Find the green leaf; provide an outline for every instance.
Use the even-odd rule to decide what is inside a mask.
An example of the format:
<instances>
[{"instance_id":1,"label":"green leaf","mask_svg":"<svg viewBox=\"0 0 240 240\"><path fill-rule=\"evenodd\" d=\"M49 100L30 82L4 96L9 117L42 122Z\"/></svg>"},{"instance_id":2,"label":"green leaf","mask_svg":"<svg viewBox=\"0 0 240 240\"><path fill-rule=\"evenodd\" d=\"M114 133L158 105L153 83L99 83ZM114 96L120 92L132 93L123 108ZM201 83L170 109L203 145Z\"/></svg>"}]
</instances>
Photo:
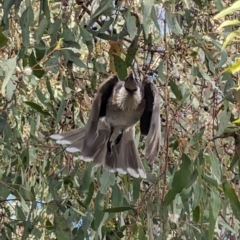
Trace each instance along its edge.
<instances>
[{"instance_id":1,"label":"green leaf","mask_svg":"<svg viewBox=\"0 0 240 240\"><path fill-rule=\"evenodd\" d=\"M164 80L165 79L163 67L164 62L162 60L159 64L158 69L158 77L162 80Z\"/></svg>"},{"instance_id":2,"label":"green leaf","mask_svg":"<svg viewBox=\"0 0 240 240\"><path fill-rule=\"evenodd\" d=\"M78 57L76 56L77 55L72 52L73 51L68 51L70 52L69 55L69 60L73 62L74 64L80 68L87 68L86 64Z\"/></svg>"},{"instance_id":3,"label":"green leaf","mask_svg":"<svg viewBox=\"0 0 240 240\"><path fill-rule=\"evenodd\" d=\"M45 63L45 68L49 70L47 71L53 72L51 73L57 74L59 70L60 66L59 61L60 56L61 58L61 51L54 51L51 57L49 58L48 59ZM38 69L38 67L35 68Z\"/></svg>"},{"instance_id":4,"label":"green leaf","mask_svg":"<svg viewBox=\"0 0 240 240\"><path fill-rule=\"evenodd\" d=\"M220 112L220 114L218 114L218 120L219 124L218 127L217 136L221 135L225 130L228 126L229 120L230 122L231 112L229 111L223 110L225 111Z\"/></svg>"},{"instance_id":5,"label":"green leaf","mask_svg":"<svg viewBox=\"0 0 240 240\"><path fill-rule=\"evenodd\" d=\"M228 55L227 57L227 52L226 51L222 51L221 54L221 58L219 62L215 65L215 68L219 68L223 66L227 61Z\"/></svg>"},{"instance_id":6,"label":"green leaf","mask_svg":"<svg viewBox=\"0 0 240 240\"><path fill-rule=\"evenodd\" d=\"M144 0L143 3L142 7L143 21L143 25L144 29L145 37L148 38L148 36L150 33L150 28L152 21L151 17L151 13L154 2L154 0Z\"/></svg>"},{"instance_id":7,"label":"green leaf","mask_svg":"<svg viewBox=\"0 0 240 240\"><path fill-rule=\"evenodd\" d=\"M55 101L54 95L52 89L50 82L48 78L46 78L46 84L48 92L50 96L50 99L54 101Z\"/></svg>"},{"instance_id":8,"label":"green leaf","mask_svg":"<svg viewBox=\"0 0 240 240\"><path fill-rule=\"evenodd\" d=\"M137 202L138 198L139 198L140 190L140 179L138 178L134 178L133 181L133 201L136 202Z\"/></svg>"},{"instance_id":9,"label":"green leaf","mask_svg":"<svg viewBox=\"0 0 240 240\"><path fill-rule=\"evenodd\" d=\"M237 162L238 164L239 158L239 157L236 153L231 161L229 168L229 170L233 171L233 169L236 164Z\"/></svg>"},{"instance_id":10,"label":"green leaf","mask_svg":"<svg viewBox=\"0 0 240 240\"><path fill-rule=\"evenodd\" d=\"M107 194L107 191L108 187L113 186L115 183L115 175L114 173L107 170L105 170L101 176L100 179L100 185L101 183L100 192L103 194Z\"/></svg>"},{"instance_id":11,"label":"green leaf","mask_svg":"<svg viewBox=\"0 0 240 240\"><path fill-rule=\"evenodd\" d=\"M95 59L93 59L94 69L95 71L95 68L98 73L102 73L107 74L107 70L106 72L107 67L107 63L101 63L99 62ZM94 86L97 84L93 84L93 88L94 90L95 88ZM92 77L94 75L93 73Z\"/></svg>"},{"instance_id":12,"label":"green leaf","mask_svg":"<svg viewBox=\"0 0 240 240\"><path fill-rule=\"evenodd\" d=\"M65 239L72 240L73 238L73 236L70 228L67 223L67 222L64 217L59 212L55 210L54 213L54 231L58 240L67 240Z\"/></svg>"},{"instance_id":13,"label":"green leaf","mask_svg":"<svg viewBox=\"0 0 240 240\"><path fill-rule=\"evenodd\" d=\"M103 209L104 211L104 195L99 192L98 193L95 199L94 204L95 208L94 217L94 228L97 229L98 229L99 226L102 221L104 214Z\"/></svg>"},{"instance_id":14,"label":"green leaf","mask_svg":"<svg viewBox=\"0 0 240 240\"><path fill-rule=\"evenodd\" d=\"M230 200L230 204L232 209L233 214L238 221L240 221L240 210L238 206L232 202Z\"/></svg>"},{"instance_id":15,"label":"green leaf","mask_svg":"<svg viewBox=\"0 0 240 240\"><path fill-rule=\"evenodd\" d=\"M115 55L113 55L114 59L114 63L115 69L119 78L121 79L119 80L125 80L127 76L127 66L124 60L122 60L119 56Z\"/></svg>"},{"instance_id":16,"label":"green leaf","mask_svg":"<svg viewBox=\"0 0 240 240\"><path fill-rule=\"evenodd\" d=\"M131 40L133 40L135 37L137 33L136 21L136 17L131 15L131 13L129 9L127 9L124 14L124 17L126 21L127 30L129 34Z\"/></svg>"},{"instance_id":17,"label":"green leaf","mask_svg":"<svg viewBox=\"0 0 240 240\"><path fill-rule=\"evenodd\" d=\"M27 189L25 188L27 187L21 187L19 190L19 192L23 198L23 199L27 201L31 201L35 200L35 198L31 191Z\"/></svg>"},{"instance_id":18,"label":"green leaf","mask_svg":"<svg viewBox=\"0 0 240 240\"><path fill-rule=\"evenodd\" d=\"M199 174L198 173L197 169L194 169L194 170L189 177L188 182L186 186L186 188L188 188L192 186L196 180Z\"/></svg>"},{"instance_id":19,"label":"green leaf","mask_svg":"<svg viewBox=\"0 0 240 240\"><path fill-rule=\"evenodd\" d=\"M10 191L10 187L2 182L0 182L0 193L1 191L0 197L0 201L3 201L7 200L8 195L9 197Z\"/></svg>"},{"instance_id":20,"label":"green leaf","mask_svg":"<svg viewBox=\"0 0 240 240\"><path fill-rule=\"evenodd\" d=\"M240 8L240 1L236 1L233 5L221 11L221 12L214 16L214 19L217 19L222 17L228 14L230 14L234 13L234 12L239 10Z\"/></svg>"},{"instance_id":21,"label":"green leaf","mask_svg":"<svg viewBox=\"0 0 240 240\"><path fill-rule=\"evenodd\" d=\"M179 101L182 99L182 94L178 87L174 81L170 81L169 84L171 89L173 93Z\"/></svg>"},{"instance_id":22,"label":"green leaf","mask_svg":"<svg viewBox=\"0 0 240 240\"><path fill-rule=\"evenodd\" d=\"M232 234L236 234L236 231L230 226L231 222L230 224L226 223L224 220L220 220L217 222L225 228L225 229L229 230Z\"/></svg>"},{"instance_id":23,"label":"green leaf","mask_svg":"<svg viewBox=\"0 0 240 240\"><path fill-rule=\"evenodd\" d=\"M201 182L200 184L198 180L194 185L193 188L193 197L194 195L193 204L192 206L194 210L197 206L198 206L201 199L202 193L201 184L200 186Z\"/></svg>"},{"instance_id":24,"label":"green leaf","mask_svg":"<svg viewBox=\"0 0 240 240\"><path fill-rule=\"evenodd\" d=\"M239 37L240 35L240 31L238 30L231 32L227 37L222 46L222 50L225 49L228 44L232 42L235 37Z\"/></svg>"},{"instance_id":25,"label":"green leaf","mask_svg":"<svg viewBox=\"0 0 240 240\"><path fill-rule=\"evenodd\" d=\"M117 184L116 182L115 184L112 188L112 207L117 207L121 206L123 201L122 194L122 193Z\"/></svg>"},{"instance_id":26,"label":"green leaf","mask_svg":"<svg viewBox=\"0 0 240 240\"><path fill-rule=\"evenodd\" d=\"M93 220L93 217L92 212L88 211L87 211L85 215L85 216L82 217L82 225L81 227L83 231L87 232L89 229L90 227L91 229L91 224Z\"/></svg>"},{"instance_id":27,"label":"green leaf","mask_svg":"<svg viewBox=\"0 0 240 240\"><path fill-rule=\"evenodd\" d=\"M217 10L220 11L223 9L223 5L221 0L214 0L214 4L215 4Z\"/></svg>"},{"instance_id":28,"label":"green leaf","mask_svg":"<svg viewBox=\"0 0 240 240\"><path fill-rule=\"evenodd\" d=\"M167 10L166 10L165 14L166 18L166 22L171 31L177 35L182 35L183 33L183 32L177 20L176 16L177 15L173 13Z\"/></svg>"},{"instance_id":29,"label":"green leaf","mask_svg":"<svg viewBox=\"0 0 240 240\"><path fill-rule=\"evenodd\" d=\"M221 198L220 198L218 193L215 188L211 189L210 203L209 214L209 226L208 231L209 229L209 235L208 239L211 240L213 239L215 227L218 215L221 208Z\"/></svg>"},{"instance_id":30,"label":"green leaf","mask_svg":"<svg viewBox=\"0 0 240 240\"><path fill-rule=\"evenodd\" d=\"M35 110L40 113L46 116L51 116L51 114L45 110L43 110L43 108L39 105L33 102L29 101L25 101L24 103L29 106L34 110Z\"/></svg>"},{"instance_id":31,"label":"green leaf","mask_svg":"<svg viewBox=\"0 0 240 240\"><path fill-rule=\"evenodd\" d=\"M233 74L239 72L240 70L240 60L236 60L234 64L227 68L224 72L229 72Z\"/></svg>"},{"instance_id":32,"label":"green leaf","mask_svg":"<svg viewBox=\"0 0 240 240\"><path fill-rule=\"evenodd\" d=\"M25 221L26 219L26 217L22 209L23 208L20 208L17 204L15 207L16 216L18 220L22 220Z\"/></svg>"},{"instance_id":33,"label":"green leaf","mask_svg":"<svg viewBox=\"0 0 240 240\"><path fill-rule=\"evenodd\" d=\"M225 196L229 199L232 204L234 204L240 211L240 203L238 197L235 192L233 188L231 186L226 180L223 184L223 188Z\"/></svg>"},{"instance_id":34,"label":"green leaf","mask_svg":"<svg viewBox=\"0 0 240 240\"><path fill-rule=\"evenodd\" d=\"M148 239L148 235L147 237L145 231L143 228L144 227L139 226L138 229L139 230L138 233L138 239L141 240L147 240Z\"/></svg>"},{"instance_id":35,"label":"green leaf","mask_svg":"<svg viewBox=\"0 0 240 240\"><path fill-rule=\"evenodd\" d=\"M180 168L175 174L173 178L172 185L172 189L170 189L165 198L165 203L168 205L173 201L178 193L180 193L187 184L190 173L190 169L189 168L191 164L191 160L189 159L187 155L183 154L182 158L182 162L180 166Z\"/></svg>"},{"instance_id":36,"label":"green leaf","mask_svg":"<svg viewBox=\"0 0 240 240\"><path fill-rule=\"evenodd\" d=\"M99 5L99 6L96 10L92 15L91 18L94 19L98 18L101 15L106 12L111 12L113 8L113 1L111 0L102 0Z\"/></svg>"},{"instance_id":37,"label":"green leaf","mask_svg":"<svg viewBox=\"0 0 240 240\"><path fill-rule=\"evenodd\" d=\"M83 42L87 44L87 43L92 42L92 36L84 27L80 27L80 33L83 40Z\"/></svg>"},{"instance_id":38,"label":"green leaf","mask_svg":"<svg viewBox=\"0 0 240 240\"><path fill-rule=\"evenodd\" d=\"M87 167L85 171L84 172L83 179L82 177L82 182L84 183L81 188L82 191L88 190L89 189L89 185L93 182L94 178L94 172L95 168L93 168L92 163L93 162L90 162Z\"/></svg>"},{"instance_id":39,"label":"green leaf","mask_svg":"<svg viewBox=\"0 0 240 240\"><path fill-rule=\"evenodd\" d=\"M61 101L60 106L57 113L57 118L56 118L54 126L56 127L58 123L59 123L61 119L66 105L66 100L65 102L64 97Z\"/></svg>"},{"instance_id":40,"label":"green leaf","mask_svg":"<svg viewBox=\"0 0 240 240\"><path fill-rule=\"evenodd\" d=\"M108 30L109 30L109 29L112 24L114 20L114 18L112 17L110 17L109 20L104 21L104 22L99 31L100 32L104 32Z\"/></svg>"},{"instance_id":41,"label":"green leaf","mask_svg":"<svg viewBox=\"0 0 240 240\"><path fill-rule=\"evenodd\" d=\"M213 174L220 183L221 179L221 170L218 158L216 156L211 150L209 154L210 160L211 164L212 162L211 169Z\"/></svg>"},{"instance_id":42,"label":"green leaf","mask_svg":"<svg viewBox=\"0 0 240 240\"><path fill-rule=\"evenodd\" d=\"M114 213L118 212L122 212L130 210L134 210L133 209L132 207L118 207L114 208L104 209L103 212Z\"/></svg>"},{"instance_id":43,"label":"green leaf","mask_svg":"<svg viewBox=\"0 0 240 240\"><path fill-rule=\"evenodd\" d=\"M6 45L8 41L8 39L3 33L4 28L2 27L0 27L0 49L4 47Z\"/></svg>"},{"instance_id":44,"label":"green leaf","mask_svg":"<svg viewBox=\"0 0 240 240\"><path fill-rule=\"evenodd\" d=\"M3 13L4 13L3 17L3 21L5 24L3 25L7 25L8 23L8 18L9 20L8 15L10 11L10 10L15 3L16 5L16 0L9 0L7 1L3 1L3 6L2 4L3 8Z\"/></svg>"},{"instance_id":45,"label":"green leaf","mask_svg":"<svg viewBox=\"0 0 240 240\"><path fill-rule=\"evenodd\" d=\"M92 199L94 192L94 185L92 181L91 184L90 183L87 197L84 202L84 205L87 206L89 205Z\"/></svg>"},{"instance_id":46,"label":"green leaf","mask_svg":"<svg viewBox=\"0 0 240 240\"><path fill-rule=\"evenodd\" d=\"M240 21L236 19L232 20L226 20L220 24L219 28L222 28L228 26L235 25L239 25L240 23Z\"/></svg>"},{"instance_id":47,"label":"green leaf","mask_svg":"<svg viewBox=\"0 0 240 240\"><path fill-rule=\"evenodd\" d=\"M198 205L193 211L193 218L194 222L198 223L197 222L199 221L200 217L200 208Z\"/></svg>"},{"instance_id":48,"label":"green leaf","mask_svg":"<svg viewBox=\"0 0 240 240\"><path fill-rule=\"evenodd\" d=\"M132 41L129 47L128 46L125 62L127 67L131 66L133 61L138 49L138 34Z\"/></svg>"},{"instance_id":49,"label":"green leaf","mask_svg":"<svg viewBox=\"0 0 240 240\"><path fill-rule=\"evenodd\" d=\"M212 81L212 78L205 72L200 68L199 67L199 72L204 79L208 81Z\"/></svg>"},{"instance_id":50,"label":"green leaf","mask_svg":"<svg viewBox=\"0 0 240 240\"><path fill-rule=\"evenodd\" d=\"M2 69L3 69L5 73L5 77L2 84L1 89L2 95L5 96L6 96L6 87L9 82L11 79L15 71L16 67L16 56L15 58L11 58L6 60L2 63Z\"/></svg>"},{"instance_id":51,"label":"green leaf","mask_svg":"<svg viewBox=\"0 0 240 240\"><path fill-rule=\"evenodd\" d=\"M39 88L36 89L36 94L38 98L39 101L44 105L45 105L47 100L45 96Z\"/></svg>"},{"instance_id":52,"label":"green leaf","mask_svg":"<svg viewBox=\"0 0 240 240\"><path fill-rule=\"evenodd\" d=\"M30 67L33 67L33 75L39 78L41 78L45 73L45 72L41 66L39 65L37 60L35 56L33 50L29 57L29 63Z\"/></svg>"},{"instance_id":53,"label":"green leaf","mask_svg":"<svg viewBox=\"0 0 240 240\"><path fill-rule=\"evenodd\" d=\"M217 180L209 176L205 173L203 176L203 180L212 187L218 188L216 187L218 187L218 183Z\"/></svg>"},{"instance_id":54,"label":"green leaf","mask_svg":"<svg viewBox=\"0 0 240 240\"><path fill-rule=\"evenodd\" d=\"M13 75L8 83L6 87L6 97L8 100L12 99L14 92L16 89L17 83L16 85L17 80L18 80L16 76Z\"/></svg>"},{"instance_id":55,"label":"green leaf","mask_svg":"<svg viewBox=\"0 0 240 240\"><path fill-rule=\"evenodd\" d=\"M48 1L43 1L43 12L47 19L49 23L50 21L50 16L51 18L50 14L50 11L48 3ZM54 20L56 21L55 17Z\"/></svg>"},{"instance_id":56,"label":"green leaf","mask_svg":"<svg viewBox=\"0 0 240 240\"><path fill-rule=\"evenodd\" d=\"M7 122L8 116L6 112L5 111L1 111L0 114L0 135L2 133Z\"/></svg>"},{"instance_id":57,"label":"green leaf","mask_svg":"<svg viewBox=\"0 0 240 240\"><path fill-rule=\"evenodd\" d=\"M46 229L48 230L52 230L53 228L53 226L51 222L47 219L45 226Z\"/></svg>"},{"instance_id":58,"label":"green leaf","mask_svg":"<svg viewBox=\"0 0 240 240\"><path fill-rule=\"evenodd\" d=\"M42 37L46 30L48 26L48 22L49 23L47 19L45 18L44 18L40 21L40 25L39 23L36 33L36 44L39 45L39 44L42 39Z\"/></svg>"},{"instance_id":59,"label":"green leaf","mask_svg":"<svg viewBox=\"0 0 240 240\"><path fill-rule=\"evenodd\" d=\"M32 232L34 226L33 225L30 221L24 221L23 224L23 228L24 230L22 234L22 239L29 239L29 236Z\"/></svg>"},{"instance_id":60,"label":"green leaf","mask_svg":"<svg viewBox=\"0 0 240 240\"><path fill-rule=\"evenodd\" d=\"M22 37L23 39L22 44L27 48L29 47L30 43L30 34L29 27L33 24L34 20L34 14L32 9L29 5L22 14L20 21L20 24L22 32Z\"/></svg>"},{"instance_id":61,"label":"green leaf","mask_svg":"<svg viewBox=\"0 0 240 240\"><path fill-rule=\"evenodd\" d=\"M49 23L48 31L50 35L55 35L57 33L61 26L61 19L57 18L56 17L53 23Z\"/></svg>"},{"instance_id":62,"label":"green leaf","mask_svg":"<svg viewBox=\"0 0 240 240\"><path fill-rule=\"evenodd\" d=\"M156 11L154 5L152 6L151 17L155 25L159 32L162 31L160 29L159 20L158 22Z\"/></svg>"}]
</instances>

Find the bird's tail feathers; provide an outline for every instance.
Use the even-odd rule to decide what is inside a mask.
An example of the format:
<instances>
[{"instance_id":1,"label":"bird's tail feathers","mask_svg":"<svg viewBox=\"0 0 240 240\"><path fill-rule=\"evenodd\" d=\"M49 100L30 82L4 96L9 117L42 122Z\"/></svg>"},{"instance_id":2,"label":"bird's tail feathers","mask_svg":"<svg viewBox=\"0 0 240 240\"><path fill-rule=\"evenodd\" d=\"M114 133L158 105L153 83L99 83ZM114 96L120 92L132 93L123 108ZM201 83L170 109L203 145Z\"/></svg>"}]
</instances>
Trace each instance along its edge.
<instances>
[{"instance_id":1,"label":"bird's tail feathers","mask_svg":"<svg viewBox=\"0 0 240 240\"><path fill-rule=\"evenodd\" d=\"M140 159L134 140L129 137L130 132L125 131L127 132L124 132L121 140L118 144L113 146L112 149L112 153L107 153L106 157L105 166L112 171L116 171L122 174L124 174L128 173L132 176L136 178L140 177L141 178L146 178L146 175L145 170Z\"/></svg>"},{"instance_id":2,"label":"bird's tail feathers","mask_svg":"<svg viewBox=\"0 0 240 240\"><path fill-rule=\"evenodd\" d=\"M110 133L105 129L99 129L94 140L90 146L84 146L85 131L85 127L82 128L77 129L64 133L51 135L50 137L55 140L57 140L57 144L64 144L68 145L66 151L73 153L75 152L79 152L80 157L87 162L93 161L94 165L99 166L104 164L106 168L113 172L118 172L122 174L128 173L132 176L138 178L146 178L146 174L139 155L134 141L132 137L132 133L128 131L124 131L122 138L118 144L112 146L111 153L108 152L107 144L109 140Z\"/></svg>"}]
</instances>

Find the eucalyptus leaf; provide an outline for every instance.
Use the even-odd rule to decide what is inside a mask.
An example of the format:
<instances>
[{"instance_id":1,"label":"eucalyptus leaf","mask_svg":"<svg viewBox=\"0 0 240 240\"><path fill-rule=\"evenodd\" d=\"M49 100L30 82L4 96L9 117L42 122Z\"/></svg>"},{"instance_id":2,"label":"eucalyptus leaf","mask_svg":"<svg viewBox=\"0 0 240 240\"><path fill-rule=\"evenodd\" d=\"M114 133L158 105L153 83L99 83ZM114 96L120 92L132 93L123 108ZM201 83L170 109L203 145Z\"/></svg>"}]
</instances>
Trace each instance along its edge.
<instances>
[{"instance_id":1,"label":"eucalyptus leaf","mask_svg":"<svg viewBox=\"0 0 240 240\"><path fill-rule=\"evenodd\" d=\"M57 116L55 122L55 126L59 123L63 115L65 108L66 102L64 98L62 98L59 108L57 112Z\"/></svg>"},{"instance_id":2,"label":"eucalyptus leaf","mask_svg":"<svg viewBox=\"0 0 240 240\"><path fill-rule=\"evenodd\" d=\"M173 201L177 194L181 192L186 186L188 181L188 178L190 174L190 169L189 169L191 162L187 155L183 154L182 158L182 162L180 166L180 168L174 175L172 183L172 187L168 192L165 198L165 203L168 205Z\"/></svg>"},{"instance_id":3,"label":"eucalyptus leaf","mask_svg":"<svg viewBox=\"0 0 240 240\"><path fill-rule=\"evenodd\" d=\"M0 135L2 133L7 122L8 116L8 115L5 111L1 111L0 114Z\"/></svg>"},{"instance_id":4,"label":"eucalyptus leaf","mask_svg":"<svg viewBox=\"0 0 240 240\"><path fill-rule=\"evenodd\" d=\"M33 10L31 6L28 6L22 14L20 21L20 24L22 32L23 44L25 47L29 47L30 43L30 31L29 29L32 24L34 20L34 15Z\"/></svg>"},{"instance_id":5,"label":"eucalyptus leaf","mask_svg":"<svg viewBox=\"0 0 240 240\"><path fill-rule=\"evenodd\" d=\"M104 209L103 212L109 212L109 213L113 212L117 213L115 212L122 212L127 211L133 209L130 207L118 207L116 208Z\"/></svg>"},{"instance_id":6,"label":"eucalyptus leaf","mask_svg":"<svg viewBox=\"0 0 240 240\"><path fill-rule=\"evenodd\" d=\"M210 199L209 217L209 239L213 239L215 226L217 221L217 219L219 212L221 209L221 200L218 193L215 189L212 189Z\"/></svg>"},{"instance_id":7,"label":"eucalyptus leaf","mask_svg":"<svg viewBox=\"0 0 240 240\"><path fill-rule=\"evenodd\" d=\"M115 175L114 173L107 170L105 170L101 176L100 179L100 185L101 183L100 192L103 194L107 194L107 190L109 187L114 185L115 183Z\"/></svg>"},{"instance_id":8,"label":"eucalyptus leaf","mask_svg":"<svg viewBox=\"0 0 240 240\"><path fill-rule=\"evenodd\" d=\"M3 70L5 71L5 75L1 88L1 92L3 96L6 96L6 87L15 71L16 65L16 60L18 59L14 58L10 58L10 59L5 60L2 65Z\"/></svg>"},{"instance_id":9,"label":"eucalyptus leaf","mask_svg":"<svg viewBox=\"0 0 240 240\"><path fill-rule=\"evenodd\" d=\"M43 18L38 26L36 33L36 44L39 44L42 38L42 37L46 30L48 26L48 20L45 18Z\"/></svg>"},{"instance_id":10,"label":"eucalyptus leaf","mask_svg":"<svg viewBox=\"0 0 240 240\"><path fill-rule=\"evenodd\" d=\"M127 66L124 60L122 60L119 56L115 55L113 55L114 59L114 64L117 74L120 79L120 80L124 80L127 76Z\"/></svg>"},{"instance_id":11,"label":"eucalyptus leaf","mask_svg":"<svg viewBox=\"0 0 240 240\"><path fill-rule=\"evenodd\" d=\"M3 33L3 27L0 27L0 48L2 48L7 44L8 40L8 39Z\"/></svg>"}]
</instances>

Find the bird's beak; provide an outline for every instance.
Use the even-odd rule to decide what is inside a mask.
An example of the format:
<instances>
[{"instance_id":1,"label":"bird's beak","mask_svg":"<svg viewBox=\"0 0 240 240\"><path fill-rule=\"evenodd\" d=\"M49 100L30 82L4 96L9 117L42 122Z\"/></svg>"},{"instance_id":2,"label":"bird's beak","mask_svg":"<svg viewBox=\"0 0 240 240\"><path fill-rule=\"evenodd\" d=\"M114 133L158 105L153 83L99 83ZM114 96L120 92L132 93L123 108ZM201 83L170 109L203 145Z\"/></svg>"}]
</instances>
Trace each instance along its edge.
<instances>
[{"instance_id":1,"label":"bird's beak","mask_svg":"<svg viewBox=\"0 0 240 240\"><path fill-rule=\"evenodd\" d=\"M138 82L137 78L135 78L133 73L131 73L125 80L125 88L128 90L132 91L136 91L138 87Z\"/></svg>"}]
</instances>

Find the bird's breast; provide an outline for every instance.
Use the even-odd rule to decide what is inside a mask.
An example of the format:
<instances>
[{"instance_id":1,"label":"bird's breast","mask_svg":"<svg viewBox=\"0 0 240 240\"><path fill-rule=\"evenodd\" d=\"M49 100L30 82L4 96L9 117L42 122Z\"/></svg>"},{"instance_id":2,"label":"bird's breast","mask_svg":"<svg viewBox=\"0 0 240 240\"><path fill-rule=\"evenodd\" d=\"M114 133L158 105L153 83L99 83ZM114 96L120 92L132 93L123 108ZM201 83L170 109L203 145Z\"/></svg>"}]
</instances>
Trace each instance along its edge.
<instances>
[{"instance_id":1,"label":"bird's breast","mask_svg":"<svg viewBox=\"0 0 240 240\"><path fill-rule=\"evenodd\" d=\"M109 104L107 109L106 116L106 121L113 127L119 127L123 129L121 130L124 130L129 127L135 125L140 119L143 113L145 106L145 102L143 99L142 101L135 110L129 111L121 109L117 104Z\"/></svg>"}]
</instances>

